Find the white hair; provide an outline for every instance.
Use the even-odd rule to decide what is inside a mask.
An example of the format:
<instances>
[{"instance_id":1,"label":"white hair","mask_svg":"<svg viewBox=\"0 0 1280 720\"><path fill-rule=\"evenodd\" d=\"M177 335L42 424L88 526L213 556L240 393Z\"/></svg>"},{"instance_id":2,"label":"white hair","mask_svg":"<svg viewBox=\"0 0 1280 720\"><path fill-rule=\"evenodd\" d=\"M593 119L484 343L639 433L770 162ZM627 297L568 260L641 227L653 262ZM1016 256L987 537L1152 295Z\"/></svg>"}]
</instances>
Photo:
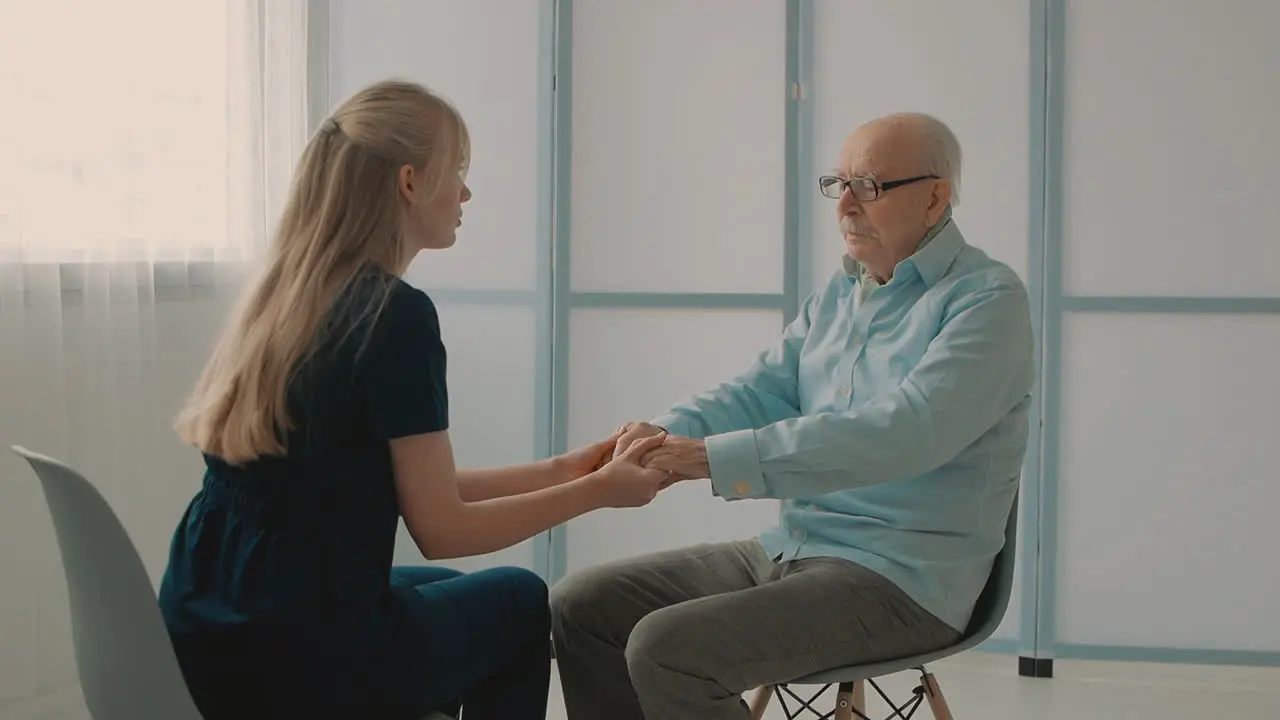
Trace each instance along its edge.
<instances>
[{"instance_id":1,"label":"white hair","mask_svg":"<svg viewBox=\"0 0 1280 720\"><path fill-rule=\"evenodd\" d=\"M925 171L948 181L951 187L951 205L955 207L959 205L962 161L962 152L960 144L955 134L943 121L926 114L915 114L915 119L919 122L924 135L924 142L927 149Z\"/></svg>"},{"instance_id":2,"label":"white hair","mask_svg":"<svg viewBox=\"0 0 1280 720\"><path fill-rule=\"evenodd\" d=\"M920 133L919 138L925 155L923 172L937 176L951 184L951 206L958 206L960 197L962 154L960 144L955 134L945 123L934 116L918 112L900 112L871 121L871 123L886 123L894 125L909 125L916 132Z\"/></svg>"}]
</instances>

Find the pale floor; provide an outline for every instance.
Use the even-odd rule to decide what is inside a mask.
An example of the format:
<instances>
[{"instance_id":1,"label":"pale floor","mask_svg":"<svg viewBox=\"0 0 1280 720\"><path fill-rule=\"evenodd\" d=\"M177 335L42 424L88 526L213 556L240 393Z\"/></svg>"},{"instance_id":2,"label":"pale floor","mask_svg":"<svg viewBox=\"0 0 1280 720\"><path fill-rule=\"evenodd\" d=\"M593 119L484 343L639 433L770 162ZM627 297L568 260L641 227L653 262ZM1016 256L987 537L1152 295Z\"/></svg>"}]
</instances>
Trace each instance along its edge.
<instances>
[{"instance_id":1,"label":"pale floor","mask_svg":"<svg viewBox=\"0 0 1280 720\"><path fill-rule=\"evenodd\" d=\"M1102 720L1112 718L1130 720L1280 720L1280 668L1270 669L1059 661L1055 668L1056 677L1048 681L1018 677L1014 657L969 653L963 656L931 666L945 693L956 720ZM0 713L0 720L89 720L77 692L69 691ZM908 698L916 680L914 674L904 674L881 680L882 687L893 697ZM549 720L566 720L557 682L553 687ZM884 718L889 714L886 707L871 690L871 718ZM786 719L774 701L768 720ZM914 716L920 720L933 718L925 705Z\"/></svg>"},{"instance_id":2,"label":"pale floor","mask_svg":"<svg viewBox=\"0 0 1280 720\"><path fill-rule=\"evenodd\" d=\"M1280 669L1233 668L1124 663L1079 662L1057 661L1054 679L1019 678L1014 657L970 652L964 656L929 666L941 685L956 720L1101 720L1113 718L1130 720L1280 720ZM909 698L919 676L909 672L879 680L882 688L900 703ZM891 716L887 705L868 687L871 719L878 720ZM557 686L553 686L553 700L549 720L565 720ZM786 720L775 699L766 720ZM913 716L917 720L933 720L926 704ZM796 688L797 694L807 699L820 688ZM816 705L826 713L833 705ZM834 688L824 697L833 698ZM817 716L799 715L810 720Z\"/></svg>"}]
</instances>

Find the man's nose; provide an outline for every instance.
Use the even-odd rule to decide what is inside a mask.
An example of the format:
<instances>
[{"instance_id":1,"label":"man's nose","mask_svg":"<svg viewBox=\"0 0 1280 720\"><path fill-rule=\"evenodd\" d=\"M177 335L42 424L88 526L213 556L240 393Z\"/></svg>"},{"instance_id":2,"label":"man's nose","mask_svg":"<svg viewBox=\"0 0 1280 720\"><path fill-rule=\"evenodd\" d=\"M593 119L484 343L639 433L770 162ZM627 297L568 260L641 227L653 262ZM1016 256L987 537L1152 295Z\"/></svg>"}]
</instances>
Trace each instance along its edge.
<instances>
[{"instance_id":1,"label":"man's nose","mask_svg":"<svg viewBox=\"0 0 1280 720\"><path fill-rule=\"evenodd\" d=\"M839 199L837 207L840 215L856 214L860 214L862 210L861 204L853 196L851 191L846 188Z\"/></svg>"}]
</instances>

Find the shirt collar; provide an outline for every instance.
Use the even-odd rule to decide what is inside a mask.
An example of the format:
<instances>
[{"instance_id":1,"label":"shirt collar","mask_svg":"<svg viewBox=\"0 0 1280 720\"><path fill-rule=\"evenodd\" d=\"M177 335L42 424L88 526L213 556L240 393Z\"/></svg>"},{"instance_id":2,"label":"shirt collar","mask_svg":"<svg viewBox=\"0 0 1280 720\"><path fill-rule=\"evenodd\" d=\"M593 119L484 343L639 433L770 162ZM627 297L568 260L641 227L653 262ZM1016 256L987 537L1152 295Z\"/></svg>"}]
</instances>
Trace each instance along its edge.
<instances>
[{"instance_id":1,"label":"shirt collar","mask_svg":"<svg viewBox=\"0 0 1280 720\"><path fill-rule=\"evenodd\" d=\"M965 244L963 237L952 219L951 209L948 207L942 216L922 239L913 255L899 263L894 272L895 278L905 269L914 269L928 287L932 287L943 277ZM844 268L852 280L859 283L874 282L863 265L846 254L842 258Z\"/></svg>"}]
</instances>

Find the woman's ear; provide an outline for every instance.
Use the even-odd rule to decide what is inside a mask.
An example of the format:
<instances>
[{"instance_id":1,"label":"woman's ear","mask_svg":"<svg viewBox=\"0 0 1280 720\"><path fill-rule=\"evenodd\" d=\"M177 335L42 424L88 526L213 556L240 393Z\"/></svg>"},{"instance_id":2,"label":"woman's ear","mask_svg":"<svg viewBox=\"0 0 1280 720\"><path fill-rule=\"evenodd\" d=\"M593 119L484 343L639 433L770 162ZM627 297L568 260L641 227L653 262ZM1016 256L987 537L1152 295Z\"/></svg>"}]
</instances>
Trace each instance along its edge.
<instances>
[{"instance_id":1,"label":"woman's ear","mask_svg":"<svg viewBox=\"0 0 1280 720\"><path fill-rule=\"evenodd\" d=\"M405 164L400 167L397 178L397 183L398 189L401 195L408 203L413 204L416 202L416 193L419 181L411 164Z\"/></svg>"}]
</instances>

